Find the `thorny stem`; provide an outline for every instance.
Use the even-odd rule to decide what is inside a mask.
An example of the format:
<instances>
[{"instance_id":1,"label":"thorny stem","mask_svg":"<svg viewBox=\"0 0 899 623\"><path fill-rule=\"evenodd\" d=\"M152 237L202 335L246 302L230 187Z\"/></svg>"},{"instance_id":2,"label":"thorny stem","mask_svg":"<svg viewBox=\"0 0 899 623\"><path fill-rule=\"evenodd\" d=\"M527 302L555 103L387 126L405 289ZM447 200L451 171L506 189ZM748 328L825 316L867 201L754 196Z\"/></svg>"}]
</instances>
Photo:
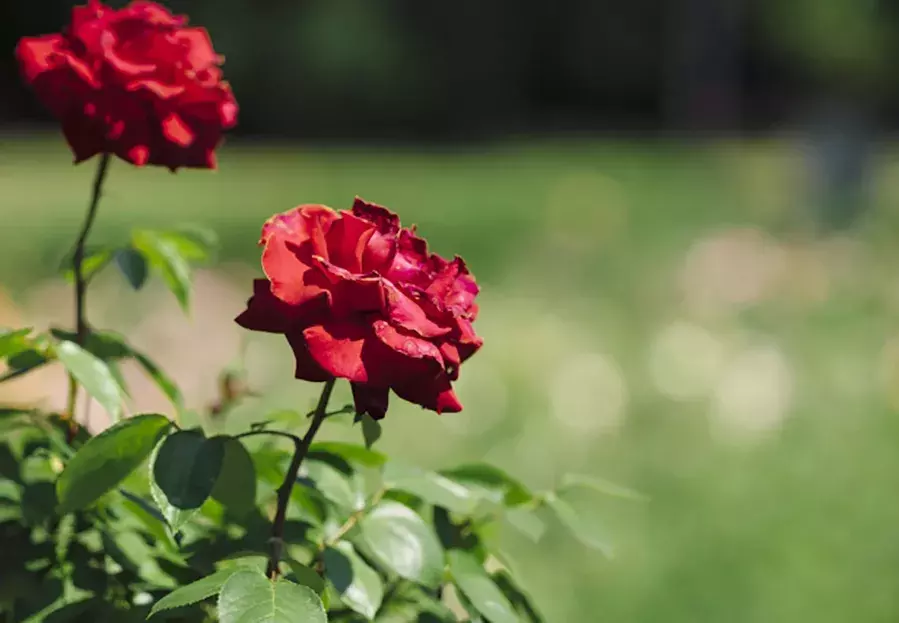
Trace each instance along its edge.
<instances>
[{"instance_id":1,"label":"thorny stem","mask_svg":"<svg viewBox=\"0 0 899 623\"><path fill-rule=\"evenodd\" d=\"M87 280L84 274L83 267L87 239L95 221L103 184L107 173L111 156L109 152L103 152L100 159L93 183L92 195L87 213L75 245L73 255L73 267L75 283L76 331L76 341L79 346L84 346L88 336L89 330L86 317L86 302ZM75 403L77 391L77 382L71 374L69 380L69 389L66 416L70 421L70 438L77 430L77 425L74 419Z\"/></svg>"},{"instance_id":2,"label":"thorny stem","mask_svg":"<svg viewBox=\"0 0 899 623\"><path fill-rule=\"evenodd\" d=\"M278 499L277 508L272 528L271 547L267 570L268 577L273 580L277 578L283 549L283 537L287 508L291 492L297 478L301 464L307 453L314 437L326 417L328 404L335 382L335 378L325 382L309 428L302 439L286 433L281 435L291 437L295 444L295 452L282 484L278 491ZM274 431L254 431L250 433L273 433L278 434Z\"/></svg>"}]
</instances>

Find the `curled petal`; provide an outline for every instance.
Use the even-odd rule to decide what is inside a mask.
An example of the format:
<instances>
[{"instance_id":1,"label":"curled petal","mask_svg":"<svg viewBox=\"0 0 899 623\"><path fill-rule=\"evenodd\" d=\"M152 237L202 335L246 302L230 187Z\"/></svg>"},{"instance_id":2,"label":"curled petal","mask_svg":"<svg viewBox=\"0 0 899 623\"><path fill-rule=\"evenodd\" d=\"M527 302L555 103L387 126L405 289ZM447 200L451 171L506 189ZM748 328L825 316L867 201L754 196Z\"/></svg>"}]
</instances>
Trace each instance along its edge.
<instances>
[{"instance_id":1,"label":"curled petal","mask_svg":"<svg viewBox=\"0 0 899 623\"><path fill-rule=\"evenodd\" d=\"M317 204L305 204L283 213L273 216L264 224L260 244L265 244L271 237L279 237L298 246L307 242L311 245L310 252L328 259L327 246L325 240L325 234L331 225L338 217L336 213L326 206Z\"/></svg>"},{"instance_id":2,"label":"curled petal","mask_svg":"<svg viewBox=\"0 0 899 623\"><path fill-rule=\"evenodd\" d=\"M420 405L425 408L435 411L439 414L459 412L463 408L453 390L448 376L443 372L433 377L410 379L405 383L392 387L396 394L407 401Z\"/></svg>"},{"instance_id":3,"label":"curled petal","mask_svg":"<svg viewBox=\"0 0 899 623\"><path fill-rule=\"evenodd\" d=\"M426 289L426 293L434 300L439 302L439 306L455 314L464 314L470 309L479 290L474 278L470 275L464 262L459 256L451 262L446 263L440 267L440 271Z\"/></svg>"},{"instance_id":4,"label":"curled petal","mask_svg":"<svg viewBox=\"0 0 899 623\"><path fill-rule=\"evenodd\" d=\"M442 368L444 363L440 349L428 340L401 333L385 321L378 320L373 323L374 333L383 344L402 356L414 359L431 359Z\"/></svg>"},{"instance_id":5,"label":"curled petal","mask_svg":"<svg viewBox=\"0 0 899 623\"><path fill-rule=\"evenodd\" d=\"M357 196L354 201L352 212L354 215L375 225L378 232L384 235L392 235L397 233L400 228L400 221L397 215L385 207L374 203L369 202Z\"/></svg>"},{"instance_id":6,"label":"curled petal","mask_svg":"<svg viewBox=\"0 0 899 623\"><path fill-rule=\"evenodd\" d=\"M326 240L328 251L328 260L333 264L354 273L360 273L362 269L362 260L365 249L375 230L371 223L355 216L351 213L344 211L338 219L331 226L326 236Z\"/></svg>"},{"instance_id":7,"label":"curled petal","mask_svg":"<svg viewBox=\"0 0 899 623\"><path fill-rule=\"evenodd\" d=\"M284 236L273 234L267 240L262 256L263 271L271 282L274 295L287 303L299 305L327 293L327 287L322 281L320 271L314 271L305 260L309 251L308 244L297 244Z\"/></svg>"},{"instance_id":8,"label":"curled petal","mask_svg":"<svg viewBox=\"0 0 899 623\"><path fill-rule=\"evenodd\" d=\"M391 283L385 282L385 312L391 323L418 334L423 337L436 337L449 333L451 329L440 326L428 318L426 312L414 301Z\"/></svg>"}]
</instances>

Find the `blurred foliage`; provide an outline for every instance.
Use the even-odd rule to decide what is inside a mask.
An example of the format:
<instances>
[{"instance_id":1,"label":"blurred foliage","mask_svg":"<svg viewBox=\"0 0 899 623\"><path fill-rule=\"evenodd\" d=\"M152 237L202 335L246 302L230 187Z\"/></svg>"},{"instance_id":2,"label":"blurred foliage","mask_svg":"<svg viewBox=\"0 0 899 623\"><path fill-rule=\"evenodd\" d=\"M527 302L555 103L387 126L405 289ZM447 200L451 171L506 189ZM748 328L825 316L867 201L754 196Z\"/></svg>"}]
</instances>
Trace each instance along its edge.
<instances>
[{"instance_id":1,"label":"blurred foliage","mask_svg":"<svg viewBox=\"0 0 899 623\"><path fill-rule=\"evenodd\" d=\"M98 218L95 242L123 241L136 220L151 228L187 219L214 227L222 240L223 283L239 280L233 301L211 287L197 293L193 305L239 309L249 271L241 264L259 262L253 229L273 212L306 199L341 206L356 189L395 208L443 253L460 252L484 288L478 331L488 341L458 388L465 412L435 419L399 404L386 420L378 449L437 472L459 460L491 460L535 488L550 488L568 471L607 475L649 496L647 504L621 504L572 489L559 496L591 525L612 534L617 556L611 561L591 555L550 517L540 544L511 529L503 544L548 621L633 621L637 623L892 622L899 612L899 501L891 494L899 484L899 376L897 270L899 263L899 150L886 144L873 165L869 188L874 206L851 231L825 240L807 237L802 146L787 142L724 142L699 146L660 142L518 142L460 151L321 148L245 145L233 140L221 153L222 172L211 176L113 168L106 198L113 207ZM68 233L84 208L82 192L90 184L90 167L73 167L63 144L32 139L6 140L0 153L1 210L30 235L0 235L0 280L8 290L7 307L20 318L44 318L53 304L69 309L69 292L51 304L44 294L69 244ZM272 409L291 409L315 399L285 373L281 340L253 342L255 381L268 397L236 406L226 421L245 425ZM184 335L174 299L130 293L126 281L109 269L108 279L98 278L93 299L111 328L128 329L149 312L161 318L169 332ZM579 369L587 352L617 365L626 400L617 402L605 368ZM210 332L181 347L198 356L218 334ZM207 382L198 357L189 402L199 400L197 387ZM151 332L142 347L159 358L167 348ZM330 439L360 443L359 430ZM580 399L558 402L559 385ZM622 419L605 422L617 403ZM786 386L788 399L771 399Z\"/></svg>"}]
</instances>

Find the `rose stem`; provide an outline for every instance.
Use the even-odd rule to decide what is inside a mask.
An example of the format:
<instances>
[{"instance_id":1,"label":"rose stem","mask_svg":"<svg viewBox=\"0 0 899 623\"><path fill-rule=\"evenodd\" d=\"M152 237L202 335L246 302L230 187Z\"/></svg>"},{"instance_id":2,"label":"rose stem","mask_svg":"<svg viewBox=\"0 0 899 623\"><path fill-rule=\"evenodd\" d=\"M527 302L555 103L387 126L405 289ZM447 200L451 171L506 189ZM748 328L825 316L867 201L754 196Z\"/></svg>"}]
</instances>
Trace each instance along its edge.
<instances>
[{"instance_id":1,"label":"rose stem","mask_svg":"<svg viewBox=\"0 0 899 623\"><path fill-rule=\"evenodd\" d=\"M73 265L75 284L76 329L76 343L83 347L88 337L89 329L86 318L86 307L85 303L87 287L87 280L83 272L83 264L87 239L95 220L104 181L107 173L110 160L110 152L102 152L94 179L91 200L85 219L75 245L73 256ZM69 390L66 416L69 420L70 436L74 436L78 424L74 420L75 401L77 392L77 383L74 377L70 373L69 378Z\"/></svg>"},{"instance_id":2,"label":"rose stem","mask_svg":"<svg viewBox=\"0 0 899 623\"><path fill-rule=\"evenodd\" d=\"M283 536L287 507L292 489L296 481L301 464L307 453L314 437L326 417L327 407L335 382L335 378L325 382L309 428L303 438L295 443L295 451L290 465L281 486L278 490L278 504L272 528L271 545L270 555L266 573L271 580L277 579L283 547Z\"/></svg>"}]
</instances>

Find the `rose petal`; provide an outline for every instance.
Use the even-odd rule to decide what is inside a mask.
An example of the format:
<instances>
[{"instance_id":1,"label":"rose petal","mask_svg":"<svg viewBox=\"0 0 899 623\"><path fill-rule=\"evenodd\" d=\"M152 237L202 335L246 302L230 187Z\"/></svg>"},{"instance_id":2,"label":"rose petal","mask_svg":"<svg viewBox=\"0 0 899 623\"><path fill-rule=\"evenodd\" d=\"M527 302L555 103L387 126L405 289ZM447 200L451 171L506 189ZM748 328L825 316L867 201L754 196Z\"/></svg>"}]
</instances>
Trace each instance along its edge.
<instances>
[{"instance_id":1,"label":"rose petal","mask_svg":"<svg viewBox=\"0 0 899 623\"><path fill-rule=\"evenodd\" d=\"M294 354L295 360L295 378L308 381L316 382L327 381L333 377L328 371L324 370L311 355L309 349L304 333L300 330L291 330L286 333L287 340Z\"/></svg>"},{"instance_id":2,"label":"rose petal","mask_svg":"<svg viewBox=\"0 0 899 623\"><path fill-rule=\"evenodd\" d=\"M438 260L442 265L431 283L426 289L427 295L438 302L440 307L456 314L463 314L472 306L479 289L474 279L469 273L463 260L457 256L452 262L446 262L437 256L432 256L432 260Z\"/></svg>"},{"instance_id":3,"label":"rose petal","mask_svg":"<svg viewBox=\"0 0 899 623\"><path fill-rule=\"evenodd\" d=\"M367 414L373 418L379 420L384 418L388 407L389 391L387 387L377 387L369 385L357 383L351 383L351 387L354 400L355 412L359 415Z\"/></svg>"},{"instance_id":4,"label":"rose petal","mask_svg":"<svg viewBox=\"0 0 899 623\"><path fill-rule=\"evenodd\" d=\"M310 253L329 259L325 236L327 231L338 216L333 210L326 206L318 204L305 204L271 218L264 224L260 243L264 243L273 236L280 236L298 245L308 241L311 245Z\"/></svg>"},{"instance_id":5,"label":"rose petal","mask_svg":"<svg viewBox=\"0 0 899 623\"><path fill-rule=\"evenodd\" d=\"M429 359L434 361L442 368L445 363L439 348L427 340L401 333L385 321L379 320L373 323L374 333L383 344L402 356L417 359Z\"/></svg>"},{"instance_id":6,"label":"rose petal","mask_svg":"<svg viewBox=\"0 0 899 623\"><path fill-rule=\"evenodd\" d=\"M253 296L247 301L247 309L236 318L237 324L247 329L258 331L276 333L284 333L292 323L291 306L283 302L272 294L270 281L263 279L255 279L253 283Z\"/></svg>"},{"instance_id":7,"label":"rose petal","mask_svg":"<svg viewBox=\"0 0 899 623\"><path fill-rule=\"evenodd\" d=\"M386 235L396 234L400 228L400 221L399 216L383 206L369 202L357 196L354 201L352 209L352 213L356 216L365 220L375 225L379 233Z\"/></svg>"},{"instance_id":8,"label":"rose petal","mask_svg":"<svg viewBox=\"0 0 899 623\"><path fill-rule=\"evenodd\" d=\"M16 46L15 53L26 81L31 83L42 73L59 67L60 55L65 53L65 42L61 35L56 34L39 37L23 37Z\"/></svg>"},{"instance_id":9,"label":"rose petal","mask_svg":"<svg viewBox=\"0 0 899 623\"><path fill-rule=\"evenodd\" d=\"M429 280L427 244L423 239L416 236L411 230L404 229L399 232L397 242L397 250L392 265L385 276L396 283L409 283L426 285L421 282Z\"/></svg>"},{"instance_id":10,"label":"rose petal","mask_svg":"<svg viewBox=\"0 0 899 623\"><path fill-rule=\"evenodd\" d=\"M367 340L372 340L372 333L369 327L345 321L331 321L325 324L309 327L303 330L303 335L311 357L326 371L333 376L347 379L353 382L364 383L369 382L369 372L363 360L363 348Z\"/></svg>"},{"instance_id":11,"label":"rose petal","mask_svg":"<svg viewBox=\"0 0 899 623\"><path fill-rule=\"evenodd\" d=\"M426 379L416 379L401 385L391 386L395 393L403 399L434 411L439 414L458 412L463 408L455 394L448 377L445 373L441 373L434 377Z\"/></svg>"},{"instance_id":12,"label":"rose petal","mask_svg":"<svg viewBox=\"0 0 899 623\"><path fill-rule=\"evenodd\" d=\"M165 137L171 142L183 147L187 147L194 141L196 137L192 130L186 125L181 117L176 113L172 113L162 121L162 131Z\"/></svg>"},{"instance_id":13,"label":"rose petal","mask_svg":"<svg viewBox=\"0 0 899 623\"><path fill-rule=\"evenodd\" d=\"M350 212L342 211L339 218L332 224L326 236L326 241L328 249L328 260L332 263L353 273L360 273L362 269L362 261L363 253L371 237L375 232L374 226L369 222L355 216Z\"/></svg>"},{"instance_id":14,"label":"rose petal","mask_svg":"<svg viewBox=\"0 0 899 623\"><path fill-rule=\"evenodd\" d=\"M198 27L181 29L175 35L175 40L182 45L186 52L185 59L194 70L216 65L219 63L219 57L215 52L209 34L205 28Z\"/></svg>"},{"instance_id":15,"label":"rose petal","mask_svg":"<svg viewBox=\"0 0 899 623\"><path fill-rule=\"evenodd\" d=\"M385 312L392 324L399 326L414 332L423 337L435 337L445 335L452 329L440 326L428 318L427 314L419 305L390 282L385 282L384 286L385 298Z\"/></svg>"}]
</instances>

